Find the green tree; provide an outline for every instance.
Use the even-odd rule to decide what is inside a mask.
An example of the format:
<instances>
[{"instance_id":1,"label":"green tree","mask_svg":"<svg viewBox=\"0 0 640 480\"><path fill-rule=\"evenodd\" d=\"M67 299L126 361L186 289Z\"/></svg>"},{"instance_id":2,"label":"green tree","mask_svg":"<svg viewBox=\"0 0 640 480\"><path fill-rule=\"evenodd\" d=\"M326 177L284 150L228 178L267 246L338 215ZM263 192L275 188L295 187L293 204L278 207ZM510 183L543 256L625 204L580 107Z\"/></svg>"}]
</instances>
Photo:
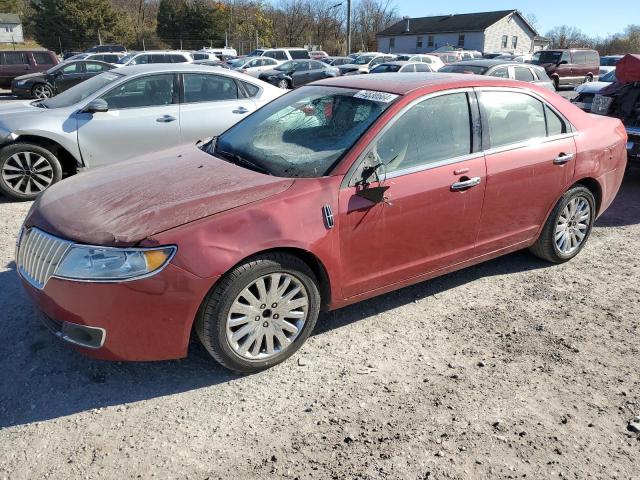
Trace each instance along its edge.
<instances>
[{"instance_id":1,"label":"green tree","mask_svg":"<svg viewBox=\"0 0 640 480\"><path fill-rule=\"evenodd\" d=\"M33 16L33 34L38 42L49 49L80 50L97 43L101 40L105 43L122 43L126 44L131 40L132 32L130 19L121 12L113 8L108 0L32 0Z\"/></svg>"},{"instance_id":2,"label":"green tree","mask_svg":"<svg viewBox=\"0 0 640 480\"><path fill-rule=\"evenodd\" d=\"M174 48L195 49L211 44L221 46L224 42L224 36L226 15L223 6L208 0L161 0L158 8L157 25L157 33L159 37Z\"/></svg>"},{"instance_id":3,"label":"green tree","mask_svg":"<svg viewBox=\"0 0 640 480\"><path fill-rule=\"evenodd\" d=\"M9 13L22 14L23 4L22 0L0 0L0 13Z\"/></svg>"}]
</instances>

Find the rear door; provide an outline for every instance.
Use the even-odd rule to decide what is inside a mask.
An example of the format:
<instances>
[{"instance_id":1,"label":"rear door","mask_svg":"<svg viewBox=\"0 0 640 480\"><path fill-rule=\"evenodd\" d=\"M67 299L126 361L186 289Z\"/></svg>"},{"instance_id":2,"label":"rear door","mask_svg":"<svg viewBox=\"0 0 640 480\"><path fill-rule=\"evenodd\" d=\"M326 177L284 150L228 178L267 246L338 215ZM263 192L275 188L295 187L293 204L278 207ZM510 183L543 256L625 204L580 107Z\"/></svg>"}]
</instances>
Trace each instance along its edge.
<instances>
[{"instance_id":1,"label":"rear door","mask_svg":"<svg viewBox=\"0 0 640 480\"><path fill-rule=\"evenodd\" d=\"M487 170L487 179L483 212L478 237L478 255L490 252L529 241L536 235L550 210L567 187L574 173L576 148L570 125L561 115L537 98L521 91L496 89L478 89L483 121L483 130Z\"/></svg>"},{"instance_id":2,"label":"rear door","mask_svg":"<svg viewBox=\"0 0 640 480\"><path fill-rule=\"evenodd\" d=\"M109 111L104 113L76 113L78 124L78 142L85 164L92 167L110 164L136 157L146 153L170 148L180 143L178 79L176 75L170 73L149 75L128 80L115 87L101 97L109 104Z\"/></svg>"},{"instance_id":3,"label":"rear door","mask_svg":"<svg viewBox=\"0 0 640 480\"><path fill-rule=\"evenodd\" d=\"M472 258L482 209L485 185L485 159L479 148L479 129L471 126L480 122L472 91L456 91L416 101L396 116L371 144L347 184L342 187L339 198L340 246L344 297L350 297L423 275ZM363 170L379 163L380 183L371 177L372 187L383 183L387 188L385 202L375 203L358 195Z\"/></svg>"},{"instance_id":4,"label":"rear door","mask_svg":"<svg viewBox=\"0 0 640 480\"><path fill-rule=\"evenodd\" d=\"M180 105L180 137L183 142L193 142L220 134L255 110L256 106L251 99L245 98L244 91L240 89L237 82L231 77L207 73L185 73L183 77L183 86L182 101Z\"/></svg>"},{"instance_id":5,"label":"rear door","mask_svg":"<svg viewBox=\"0 0 640 480\"><path fill-rule=\"evenodd\" d=\"M294 73L292 75L293 87L298 87L307 83L310 81L311 72L310 71L310 65L309 61L299 60L296 65Z\"/></svg>"}]
</instances>

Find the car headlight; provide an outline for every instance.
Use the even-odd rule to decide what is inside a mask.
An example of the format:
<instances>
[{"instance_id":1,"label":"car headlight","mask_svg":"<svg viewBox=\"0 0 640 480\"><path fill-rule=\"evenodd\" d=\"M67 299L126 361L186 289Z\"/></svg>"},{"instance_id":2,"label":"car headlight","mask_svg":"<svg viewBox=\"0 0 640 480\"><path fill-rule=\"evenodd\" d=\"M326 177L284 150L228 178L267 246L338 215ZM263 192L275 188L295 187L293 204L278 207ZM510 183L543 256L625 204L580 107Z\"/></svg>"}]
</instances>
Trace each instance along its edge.
<instances>
[{"instance_id":1,"label":"car headlight","mask_svg":"<svg viewBox=\"0 0 640 480\"><path fill-rule=\"evenodd\" d=\"M123 281L136 279L157 273L163 269L171 259L177 250L175 246L156 248L120 248L73 245L66 254L59 265L54 275L59 278L86 281Z\"/></svg>"},{"instance_id":2,"label":"car headlight","mask_svg":"<svg viewBox=\"0 0 640 480\"><path fill-rule=\"evenodd\" d=\"M28 80L20 80L15 82L15 86L20 87L25 86L27 84Z\"/></svg>"}]
</instances>

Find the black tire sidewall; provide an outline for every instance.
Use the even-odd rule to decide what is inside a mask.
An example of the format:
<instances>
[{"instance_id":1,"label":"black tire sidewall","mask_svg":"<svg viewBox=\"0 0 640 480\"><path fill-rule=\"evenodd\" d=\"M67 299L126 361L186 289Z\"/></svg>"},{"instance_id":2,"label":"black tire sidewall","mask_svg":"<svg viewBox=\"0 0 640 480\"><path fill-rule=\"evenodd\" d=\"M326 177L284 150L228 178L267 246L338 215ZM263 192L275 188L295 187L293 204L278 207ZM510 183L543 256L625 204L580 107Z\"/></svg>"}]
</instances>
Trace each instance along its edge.
<instances>
[{"instance_id":1,"label":"black tire sidewall","mask_svg":"<svg viewBox=\"0 0 640 480\"><path fill-rule=\"evenodd\" d=\"M563 197L554 210L554 214L550 218L553 222L551 240L553 251L560 261L564 262L573 258L579 254L586 244L590 236L595 220L596 209L595 200L592 193L585 187L576 187L567 192ZM555 241L555 230L560 214L569 203L576 197L583 197L588 201L590 209L590 221L588 229L583 240L578 248L573 252L567 255L561 252L558 248Z\"/></svg>"},{"instance_id":2,"label":"black tire sidewall","mask_svg":"<svg viewBox=\"0 0 640 480\"><path fill-rule=\"evenodd\" d=\"M44 83L39 83L35 85L34 85L31 90L31 94L32 98L36 99L39 97L36 97L35 93L35 89L41 86L47 88L50 92L51 94L49 98L52 96L53 96L53 88L50 86Z\"/></svg>"},{"instance_id":3,"label":"black tire sidewall","mask_svg":"<svg viewBox=\"0 0 640 480\"><path fill-rule=\"evenodd\" d=\"M14 154L27 151L38 154L46 158L53 170L53 178L50 186L60 181L62 177L62 168L57 158L52 152L45 148L38 145L27 143L22 143L18 142L4 147L0 149L0 172L1 172L6 161ZM13 200L23 201L27 201L35 199L39 193L32 194L28 195L17 192L7 185L0 174L0 193Z\"/></svg>"},{"instance_id":4,"label":"black tire sidewall","mask_svg":"<svg viewBox=\"0 0 640 480\"><path fill-rule=\"evenodd\" d=\"M245 270L234 278L229 284L221 283L222 290L207 298L203 314L209 316L208 329L197 329L199 337L204 333L208 338L200 338L206 349L225 366L239 373L255 373L280 363L284 361L291 356L303 345L315 326L320 310L320 295L315 277L309 268L299 259L285 255L278 255L278 259L273 261L268 257L258 265L252 266L253 261L249 261L233 271ZM244 288L260 277L278 272L285 273L295 276L306 288L309 300L308 316L302 330L292 345L287 348L282 354L268 359L257 361L245 360L238 356L232 349L228 342L226 334L226 320L228 312L236 298ZM212 353L210 347L214 350Z\"/></svg>"}]
</instances>

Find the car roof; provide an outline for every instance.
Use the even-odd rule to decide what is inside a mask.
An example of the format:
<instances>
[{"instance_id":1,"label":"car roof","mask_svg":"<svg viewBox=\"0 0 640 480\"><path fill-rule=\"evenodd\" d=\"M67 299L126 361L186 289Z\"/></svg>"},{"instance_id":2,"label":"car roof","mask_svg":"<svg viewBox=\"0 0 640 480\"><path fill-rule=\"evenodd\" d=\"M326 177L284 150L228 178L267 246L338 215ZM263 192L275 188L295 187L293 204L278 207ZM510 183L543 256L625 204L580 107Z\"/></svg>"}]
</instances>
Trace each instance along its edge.
<instances>
[{"instance_id":1,"label":"car roof","mask_svg":"<svg viewBox=\"0 0 640 480\"><path fill-rule=\"evenodd\" d=\"M361 75L343 76L316 81L311 85L320 85L365 90L381 91L401 95L405 95L417 90L429 90L433 91L458 88L467 88L475 86L502 86L531 88L532 84L528 83L488 76L448 73L439 73L387 73L383 75Z\"/></svg>"},{"instance_id":2,"label":"car roof","mask_svg":"<svg viewBox=\"0 0 640 480\"><path fill-rule=\"evenodd\" d=\"M451 65L477 66L486 67L491 67L499 65L523 65L523 63L521 62L510 61L502 59L478 59L476 60L468 60L457 62Z\"/></svg>"},{"instance_id":3,"label":"car roof","mask_svg":"<svg viewBox=\"0 0 640 480\"><path fill-rule=\"evenodd\" d=\"M409 64L418 64L422 62L404 61L388 61L390 62L385 62L379 65L398 65L403 66Z\"/></svg>"},{"instance_id":4,"label":"car roof","mask_svg":"<svg viewBox=\"0 0 640 480\"><path fill-rule=\"evenodd\" d=\"M252 78L244 74L228 70L221 70L220 68L206 65L187 63L178 63L166 64L159 63L152 64L125 66L114 69L115 72L126 76L132 76L140 74L153 73L179 73L202 72L212 72L219 73L223 71L225 75L235 77L244 80L251 80Z\"/></svg>"}]
</instances>

